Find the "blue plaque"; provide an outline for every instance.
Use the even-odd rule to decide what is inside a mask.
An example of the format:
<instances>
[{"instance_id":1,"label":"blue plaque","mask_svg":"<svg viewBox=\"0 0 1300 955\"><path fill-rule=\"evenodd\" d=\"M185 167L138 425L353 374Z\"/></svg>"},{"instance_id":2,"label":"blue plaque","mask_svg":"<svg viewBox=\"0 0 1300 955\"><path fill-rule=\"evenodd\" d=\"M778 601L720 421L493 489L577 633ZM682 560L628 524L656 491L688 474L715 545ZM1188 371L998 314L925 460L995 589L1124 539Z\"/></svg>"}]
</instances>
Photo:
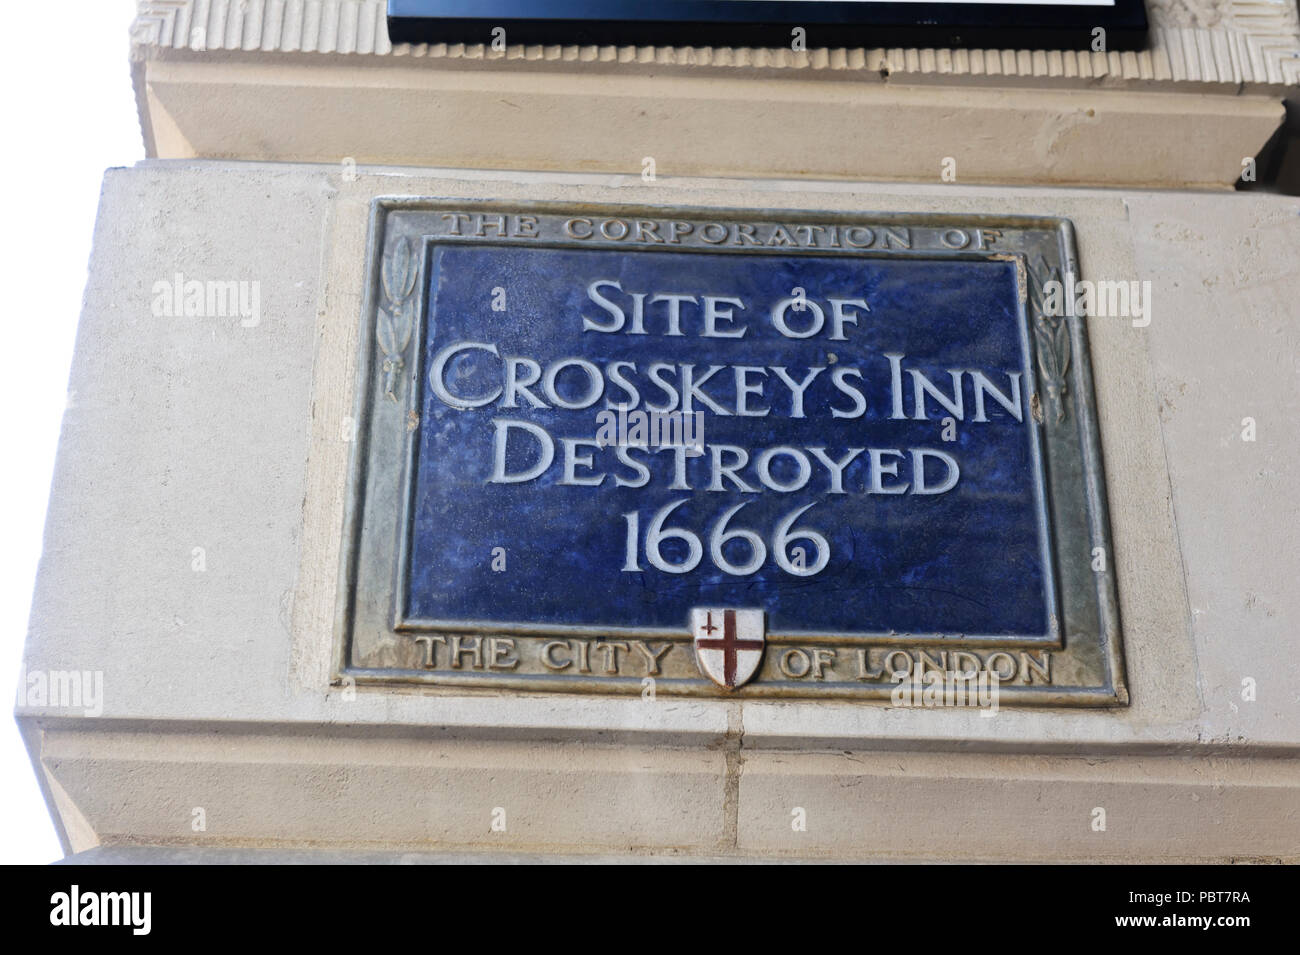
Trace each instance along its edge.
<instances>
[{"instance_id":1,"label":"blue plaque","mask_svg":"<svg viewBox=\"0 0 1300 955\"><path fill-rule=\"evenodd\" d=\"M532 689L619 691L652 677L665 692L880 697L907 667L988 670L1018 702L1125 702L1091 383L1082 322L1044 306L1052 283L1077 276L1068 223L729 213L654 209L461 206L391 200L375 206L373 287L365 312L357 447L345 538L339 672L370 680Z\"/></svg>"},{"instance_id":2,"label":"blue plaque","mask_svg":"<svg viewBox=\"0 0 1300 955\"><path fill-rule=\"evenodd\" d=\"M761 606L772 633L944 634L1053 640L1048 618L1054 613L1038 437L1029 407L1033 375L1013 261L940 261L676 252L433 246L430 254L405 616L408 621L475 621L499 627L574 626L679 630L693 606ZM827 543L791 540L804 567L782 568L771 531L799 508L798 526L816 530ZM649 407L681 416L682 441L659 444L628 432ZM710 535L729 511L729 527L759 533L766 559L742 536L722 543L723 562L711 559ZM646 541L653 517L668 506L670 521L700 538L698 559L691 559L691 537ZM495 548L504 550L504 573L483 558Z\"/></svg>"}]
</instances>

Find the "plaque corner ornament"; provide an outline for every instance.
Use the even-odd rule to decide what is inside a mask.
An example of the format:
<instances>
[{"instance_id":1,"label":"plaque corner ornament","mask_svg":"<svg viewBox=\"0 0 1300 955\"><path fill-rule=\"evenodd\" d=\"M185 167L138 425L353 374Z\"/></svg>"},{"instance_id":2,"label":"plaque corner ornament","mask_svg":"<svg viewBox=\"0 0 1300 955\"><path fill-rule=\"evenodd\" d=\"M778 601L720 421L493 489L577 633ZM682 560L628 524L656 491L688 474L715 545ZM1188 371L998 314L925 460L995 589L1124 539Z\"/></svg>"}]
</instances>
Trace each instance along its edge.
<instances>
[{"instance_id":1,"label":"plaque corner ornament","mask_svg":"<svg viewBox=\"0 0 1300 955\"><path fill-rule=\"evenodd\" d=\"M385 304L378 306L376 320L376 337L382 351L383 395L396 403L398 376L405 364L405 353L413 332L415 316L415 295L419 266L409 238L404 236L398 239L384 256L380 275Z\"/></svg>"},{"instance_id":2,"label":"plaque corner ornament","mask_svg":"<svg viewBox=\"0 0 1300 955\"><path fill-rule=\"evenodd\" d=\"M1049 300L1053 284L1058 290L1063 288L1060 270L1040 256L1028 269L1029 297L1033 312L1033 327L1038 367L1043 377L1044 389L1056 411L1056 424L1064 423L1067 412L1068 387L1067 379L1071 358L1070 329L1060 309L1051 307Z\"/></svg>"},{"instance_id":3,"label":"plaque corner ornament","mask_svg":"<svg viewBox=\"0 0 1300 955\"><path fill-rule=\"evenodd\" d=\"M714 683L725 690L735 690L749 681L758 672L765 650L765 612L760 609L740 609L709 607L698 607L691 610L691 624L697 663L700 671Z\"/></svg>"}]
</instances>

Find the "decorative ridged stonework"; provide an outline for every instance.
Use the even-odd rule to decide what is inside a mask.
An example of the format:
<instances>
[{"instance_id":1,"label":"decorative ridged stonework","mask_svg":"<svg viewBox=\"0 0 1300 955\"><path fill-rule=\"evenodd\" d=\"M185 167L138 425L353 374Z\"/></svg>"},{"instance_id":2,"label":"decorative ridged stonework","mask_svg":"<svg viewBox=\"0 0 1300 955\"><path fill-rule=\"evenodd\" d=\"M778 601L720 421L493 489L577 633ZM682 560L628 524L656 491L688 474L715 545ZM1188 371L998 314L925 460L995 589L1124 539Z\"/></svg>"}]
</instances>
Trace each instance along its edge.
<instances>
[{"instance_id":1,"label":"decorative ridged stonework","mask_svg":"<svg viewBox=\"0 0 1300 955\"><path fill-rule=\"evenodd\" d=\"M1141 52L1097 53L1085 51L820 48L804 52L762 48L590 46L512 46L493 52L483 44L390 44L386 31L384 0L142 0L133 31L134 57L147 60L170 51L193 54L212 52L355 55L450 61L521 60L562 67L574 63L646 65L661 70L704 68L759 71L803 71L867 79L944 84L965 76L1000 85L1051 86L1105 85L1126 88L1157 88L1196 83L1198 91L1265 93L1300 84L1300 29L1294 0L1148 0L1152 48Z\"/></svg>"}]
</instances>

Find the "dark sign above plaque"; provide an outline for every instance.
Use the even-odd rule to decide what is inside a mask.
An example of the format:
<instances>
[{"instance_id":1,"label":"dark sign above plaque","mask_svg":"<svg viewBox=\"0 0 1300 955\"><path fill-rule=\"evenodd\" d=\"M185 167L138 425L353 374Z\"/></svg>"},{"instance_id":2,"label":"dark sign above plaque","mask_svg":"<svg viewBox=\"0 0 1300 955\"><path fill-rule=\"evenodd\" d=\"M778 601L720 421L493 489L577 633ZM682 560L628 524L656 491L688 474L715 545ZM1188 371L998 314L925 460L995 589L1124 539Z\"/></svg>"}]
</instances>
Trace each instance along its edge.
<instances>
[{"instance_id":1,"label":"dark sign above plaque","mask_svg":"<svg viewBox=\"0 0 1300 955\"><path fill-rule=\"evenodd\" d=\"M878 0L388 0L388 28L393 43L412 42L699 45L809 49L824 47L965 47L999 49L1089 49L1103 51L1137 50L1146 46L1147 22L1143 0L1018 0L990 4L975 0L932 0L925 2Z\"/></svg>"},{"instance_id":2,"label":"dark sign above plaque","mask_svg":"<svg viewBox=\"0 0 1300 955\"><path fill-rule=\"evenodd\" d=\"M339 672L359 679L493 687L636 692L648 677L662 693L887 697L902 670L943 669L989 673L1008 701L1113 704L1126 698L1084 328L1076 318L1043 311L1042 290L1076 272L1068 223L1051 220L968 220L627 208L509 207L385 200L376 204L354 463L344 562Z\"/></svg>"}]
</instances>

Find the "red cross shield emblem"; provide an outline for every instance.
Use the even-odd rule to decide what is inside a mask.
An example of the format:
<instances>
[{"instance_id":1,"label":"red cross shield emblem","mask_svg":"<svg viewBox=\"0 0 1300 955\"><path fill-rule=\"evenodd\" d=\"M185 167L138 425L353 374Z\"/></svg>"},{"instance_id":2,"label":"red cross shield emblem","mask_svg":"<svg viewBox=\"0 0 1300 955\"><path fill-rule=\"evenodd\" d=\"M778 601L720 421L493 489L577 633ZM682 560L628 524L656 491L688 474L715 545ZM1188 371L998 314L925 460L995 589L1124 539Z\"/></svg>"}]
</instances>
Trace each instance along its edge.
<instances>
[{"instance_id":1,"label":"red cross shield emblem","mask_svg":"<svg viewBox=\"0 0 1300 955\"><path fill-rule=\"evenodd\" d=\"M765 643L765 619L763 610L707 608L694 608L690 613L698 666L703 673L716 684L726 689L734 689L749 681L757 671L762 659Z\"/></svg>"}]
</instances>

